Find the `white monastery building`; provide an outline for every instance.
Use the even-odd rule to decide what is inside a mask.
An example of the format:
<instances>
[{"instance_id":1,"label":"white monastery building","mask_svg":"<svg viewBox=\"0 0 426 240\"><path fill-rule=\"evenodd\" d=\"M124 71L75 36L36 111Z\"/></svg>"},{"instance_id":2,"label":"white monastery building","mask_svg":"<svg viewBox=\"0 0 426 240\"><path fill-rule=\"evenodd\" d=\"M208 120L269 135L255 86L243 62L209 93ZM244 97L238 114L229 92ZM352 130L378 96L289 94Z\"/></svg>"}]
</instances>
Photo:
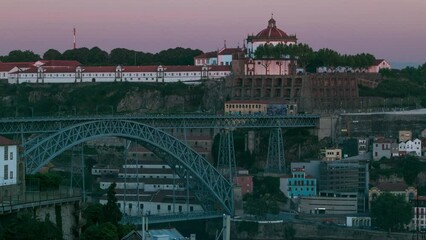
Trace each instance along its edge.
<instances>
[{"instance_id":1,"label":"white monastery building","mask_svg":"<svg viewBox=\"0 0 426 240\"><path fill-rule=\"evenodd\" d=\"M276 45L281 44L288 45L297 44L297 39L296 35L289 35L285 32L277 27L275 19L271 18L268 22L267 28L262 30L256 35L252 35L247 37L247 54L249 57L253 57L254 53L258 47L265 44L269 44Z\"/></svg>"}]
</instances>

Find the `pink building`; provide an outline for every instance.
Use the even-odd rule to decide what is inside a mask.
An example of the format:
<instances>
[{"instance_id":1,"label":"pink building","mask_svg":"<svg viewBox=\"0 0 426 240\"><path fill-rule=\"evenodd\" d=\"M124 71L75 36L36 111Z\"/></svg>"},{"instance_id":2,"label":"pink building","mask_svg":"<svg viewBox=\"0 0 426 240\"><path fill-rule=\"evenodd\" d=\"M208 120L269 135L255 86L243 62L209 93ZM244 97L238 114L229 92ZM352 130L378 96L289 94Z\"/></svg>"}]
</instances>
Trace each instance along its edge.
<instances>
[{"instance_id":1,"label":"pink building","mask_svg":"<svg viewBox=\"0 0 426 240\"><path fill-rule=\"evenodd\" d=\"M246 195L246 194L254 192L253 191L253 177L250 175L249 174L248 170L239 169L238 172L237 176L233 178L233 184L239 187L241 187L242 196Z\"/></svg>"},{"instance_id":2,"label":"pink building","mask_svg":"<svg viewBox=\"0 0 426 240\"><path fill-rule=\"evenodd\" d=\"M376 59L373 65L368 68L368 72L371 73L377 73L382 69L391 69L391 66L386 60L382 59Z\"/></svg>"}]
</instances>

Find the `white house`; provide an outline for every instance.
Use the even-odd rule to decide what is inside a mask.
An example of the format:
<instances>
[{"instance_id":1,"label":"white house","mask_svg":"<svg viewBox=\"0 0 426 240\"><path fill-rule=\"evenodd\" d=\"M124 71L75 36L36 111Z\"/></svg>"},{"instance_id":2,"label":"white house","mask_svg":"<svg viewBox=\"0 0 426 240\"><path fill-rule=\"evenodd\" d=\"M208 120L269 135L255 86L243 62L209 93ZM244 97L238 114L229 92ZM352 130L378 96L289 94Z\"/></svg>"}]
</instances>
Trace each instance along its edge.
<instances>
[{"instance_id":1,"label":"white house","mask_svg":"<svg viewBox=\"0 0 426 240\"><path fill-rule=\"evenodd\" d=\"M406 152L406 154L415 153L416 156L422 156L422 144L421 140L416 138L417 139L411 140L409 140L404 143L405 142L400 143L400 152Z\"/></svg>"},{"instance_id":2,"label":"white house","mask_svg":"<svg viewBox=\"0 0 426 240\"><path fill-rule=\"evenodd\" d=\"M18 144L11 140L4 137L0 136L0 186L12 185L17 184L18 173L18 148Z\"/></svg>"},{"instance_id":3,"label":"white house","mask_svg":"<svg viewBox=\"0 0 426 240\"><path fill-rule=\"evenodd\" d=\"M372 66L369 67L368 70L369 73L377 73L382 69L391 69L391 66L386 60L382 59L376 59Z\"/></svg>"}]
</instances>

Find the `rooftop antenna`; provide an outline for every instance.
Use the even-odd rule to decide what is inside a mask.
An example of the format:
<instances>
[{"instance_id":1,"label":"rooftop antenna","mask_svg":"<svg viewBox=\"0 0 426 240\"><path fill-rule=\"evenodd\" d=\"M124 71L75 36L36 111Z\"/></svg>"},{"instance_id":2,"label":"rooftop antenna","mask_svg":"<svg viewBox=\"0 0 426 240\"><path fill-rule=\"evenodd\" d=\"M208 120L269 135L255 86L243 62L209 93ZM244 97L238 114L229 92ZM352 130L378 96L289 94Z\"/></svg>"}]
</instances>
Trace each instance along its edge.
<instances>
[{"instance_id":1,"label":"rooftop antenna","mask_svg":"<svg viewBox=\"0 0 426 240\"><path fill-rule=\"evenodd\" d=\"M76 49L76 29L74 26L73 31L73 49Z\"/></svg>"}]
</instances>

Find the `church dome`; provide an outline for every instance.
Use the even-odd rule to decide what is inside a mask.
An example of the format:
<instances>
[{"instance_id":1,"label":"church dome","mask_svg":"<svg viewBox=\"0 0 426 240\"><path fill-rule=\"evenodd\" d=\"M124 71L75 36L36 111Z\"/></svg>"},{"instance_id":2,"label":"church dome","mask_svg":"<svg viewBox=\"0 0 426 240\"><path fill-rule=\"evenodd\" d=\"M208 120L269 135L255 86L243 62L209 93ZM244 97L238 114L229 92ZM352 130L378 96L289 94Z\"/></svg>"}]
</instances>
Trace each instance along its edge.
<instances>
[{"instance_id":1,"label":"church dome","mask_svg":"<svg viewBox=\"0 0 426 240\"><path fill-rule=\"evenodd\" d=\"M268 26L257 34L256 37L257 38L288 38L288 35L282 30L276 27L276 22L272 17L268 22Z\"/></svg>"}]
</instances>

